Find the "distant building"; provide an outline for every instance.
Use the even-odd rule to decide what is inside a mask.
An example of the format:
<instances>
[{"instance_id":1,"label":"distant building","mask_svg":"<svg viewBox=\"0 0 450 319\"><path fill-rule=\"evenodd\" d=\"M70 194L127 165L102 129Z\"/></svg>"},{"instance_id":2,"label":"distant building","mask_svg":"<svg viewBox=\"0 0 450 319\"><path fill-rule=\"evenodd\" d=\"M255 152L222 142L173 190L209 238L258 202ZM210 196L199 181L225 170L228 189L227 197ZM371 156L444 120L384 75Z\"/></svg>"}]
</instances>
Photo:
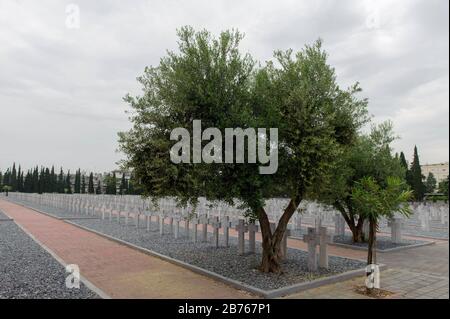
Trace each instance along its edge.
<instances>
[{"instance_id":1,"label":"distant building","mask_svg":"<svg viewBox=\"0 0 450 319\"><path fill-rule=\"evenodd\" d=\"M445 162L443 163L429 164L421 165L421 168L422 174L426 180L427 176L428 178L429 173L432 173L437 181L437 184L446 179L449 175L449 162Z\"/></svg>"}]
</instances>

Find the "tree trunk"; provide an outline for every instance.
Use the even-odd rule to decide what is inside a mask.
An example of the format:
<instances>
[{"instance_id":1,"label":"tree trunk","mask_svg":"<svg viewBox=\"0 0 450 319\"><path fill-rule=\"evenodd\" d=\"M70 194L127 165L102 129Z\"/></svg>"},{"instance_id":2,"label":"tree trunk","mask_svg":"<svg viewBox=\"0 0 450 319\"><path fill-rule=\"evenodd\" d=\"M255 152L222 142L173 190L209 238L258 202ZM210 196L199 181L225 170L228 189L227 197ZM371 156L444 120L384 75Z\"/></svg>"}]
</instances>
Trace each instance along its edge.
<instances>
[{"instance_id":1,"label":"tree trunk","mask_svg":"<svg viewBox=\"0 0 450 319\"><path fill-rule=\"evenodd\" d=\"M368 251L367 264L369 265L375 263L376 263L376 245L375 247L376 241L376 230L377 224L375 219L370 218L369 223L370 221L369 230Z\"/></svg>"},{"instance_id":2,"label":"tree trunk","mask_svg":"<svg viewBox=\"0 0 450 319\"><path fill-rule=\"evenodd\" d=\"M260 207L257 212L262 234L262 248L263 252L262 256L262 260L259 268L261 272L278 273L282 271L280 263L281 259L281 242L284 236L288 223L301 201L301 196L299 195L290 200L290 201L279 221L276 230L272 233L270 226L270 222L264 208Z\"/></svg>"},{"instance_id":3,"label":"tree trunk","mask_svg":"<svg viewBox=\"0 0 450 319\"><path fill-rule=\"evenodd\" d=\"M271 272L272 273L278 273L281 271L280 258L279 251L280 251L279 247L280 241L278 245L272 240L272 236L268 236L267 232L262 232L262 245L263 251L262 258L260 266L260 271L267 273Z\"/></svg>"},{"instance_id":4,"label":"tree trunk","mask_svg":"<svg viewBox=\"0 0 450 319\"><path fill-rule=\"evenodd\" d=\"M352 239L354 243L360 243L364 242L363 225L363 223L359 223L358 221L358 224L354 225L350 229L352 232Z\"/></svg>"},{"instance_id":5,"label":"tree trunk","mask_svg":"<svg viewBox=\"0 0 450 319\"><path fill-rule=\"evenodd\" d=\"M352 242L359 243L364 242L363 223L364 219L358 216L358 220L354 220L356 215L351 207L350 199L347 199L345 204L337 202L334 203L335 209L336 207L345 220L348 226L352 233ZM347 207L347 210L344 208Z\"/></svg>"}]
</instances>

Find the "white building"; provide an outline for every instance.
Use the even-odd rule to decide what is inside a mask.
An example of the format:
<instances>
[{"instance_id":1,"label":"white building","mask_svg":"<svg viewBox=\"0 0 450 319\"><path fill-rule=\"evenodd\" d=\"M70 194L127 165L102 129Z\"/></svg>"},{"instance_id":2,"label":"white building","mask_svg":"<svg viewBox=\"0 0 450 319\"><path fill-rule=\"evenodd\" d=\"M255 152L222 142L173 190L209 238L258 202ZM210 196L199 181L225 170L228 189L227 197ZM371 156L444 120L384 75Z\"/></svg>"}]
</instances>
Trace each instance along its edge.
<instances>
[{"instance_id":1,"label":"white building","mask_svg":"<svg viewBox=\"0 0 450 319\"><path fill-rule=\"evenodd\" d=\"M432 173L437 181L437 184L446 179L449 175L449 161L444 163L429 164L421 165L421 167L422 175L426 178L428 177L429 173Z\"/></svg>"}]
</instances>

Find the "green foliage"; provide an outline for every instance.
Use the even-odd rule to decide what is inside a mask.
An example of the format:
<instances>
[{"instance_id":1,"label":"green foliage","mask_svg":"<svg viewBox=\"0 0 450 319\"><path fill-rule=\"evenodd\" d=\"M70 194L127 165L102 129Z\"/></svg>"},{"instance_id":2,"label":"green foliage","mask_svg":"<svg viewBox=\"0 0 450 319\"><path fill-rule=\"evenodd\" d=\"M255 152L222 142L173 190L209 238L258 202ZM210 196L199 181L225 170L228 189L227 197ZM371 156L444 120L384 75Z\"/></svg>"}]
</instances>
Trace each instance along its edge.
<instances>
[{"instance_id":1,"label":"green foliage","mask_svg":"<svg viewBox=\"0 0 450 319\"><path fill-rule=\"evenodd\" d=\"M363 178L354 185L352 192L352 199L359 213L365 217L377 221L382 217L392 218L395 212L397 212L408 217L411 213L407 202L412 198L413 191L409 190L405 190L405 183L400 177L388 177L382 187L372 176Z\"/></svg>"},{"instance_id":2,"label":"green foliage","mask_svg":"<svg viewBox=\"0 0 450 319\"><path fill-rule=\"evenodd\" d=\"M430 172L427 177L426 181L425 182L425 189L426 193L434 193L436 189L437 185L437 181L433 174L433 173Z\"/></svg>"},{"instance_id":3,"label":"green foliage","mask_svg":"<svg viewBox=\"0 0 450 319\"><path fill-rule=\"evenodd\" d=\"M82 175L81 180L81 191L80 189L81 194L85 194L86 192L86 186L85 175Z\"/></svg>"},{"instance_id":4,"label":"green foliage","mask_svg":"<svg viewBox=\"0 0 450 319\"><path fill-rule=\"evenodd\" d=\"M94 184L93 173L91 172L89 176L88 185L88 193L90 194L94 194L95 192L94 188Z\"/></svg>"},{"instance_id":5,"label":"green foliage","mask_svg":"<svg viewBox=\"0 0 450 319\"><path fill-rule=\"evenodd\" d=\"M95 192L95 194L102 194L102 188L100 179L99 178Z\"/></svg>"},{"instance_id":6,"label":"green foliage","mask_svg":"<svg viewBox=\"0 0 450 319\"><path fill-rule=\"evenodd\" d=\"M406 185L402 177L387 177L385 182L381 186L373 177L369 176L363 178L355 184L352 190L352 200L357 210L364 218L369 220L369 228L370 228L368 241L369 245L367 263L370 264L374 263L374 253L376 257L374 250L376 246L376 232L380 217L392 218L396 212L408 217L410 216L411 212L407 202L412 198L413 192L410 190L406 190Z\"/></svg>"},{"instance_id":7,"label":"green foliage","mask_svg":"<svg viewBox=\"0 0 450 319\"><path fill-rule=\"evenodd\" d=\"M74 193L78 193L79 195L81 188L81 174L80 169L78 169L75 174L74 189Z\"/></svg>"},{"instance_id":8,"label":"green foliage","mask_svg":"<svg viewBox=\"0 0 450 319\"><path fill-rule=\"evenodd\" d=\"M116 195L117 193L117 181L115 172L113 172L113 175L109 174L105 177L104 182L106 186L106 191L105 189L106 194Z\"/></svg>"},{"instance_id":9,"label":"green foliage","mask_svg":"<svg viewBox=\"0 0 450 319\"><path fill-rule=\"evenodd\" d=\"M66 177L65 182L65 193L70 194L72 194L72 186L71 181L70 170L69 170Z\"/></svg>"},{"instance_id":10,"label":"green foliage","mask_svg":"<svg viewBox=\"0 0 450 319\"><path fill-rule=\"evenodd\" d=\"M139 80L143 88L143 96L132 97L128 95L125 99L133 109L130 119L134 125L130 131L119 133L120 148L127 156L124 166L133 170L137 178L141 180L144 194L154 196L175 196L182 201L196 201L199 196L230 201L239 197L253 213L263 205L263 199L281 191L279 186L283 184L283 192L291 198L304 194L307 188L326 174L333 162L342 152L340 145L354 141L356 131L365 120L366 101L358 99L356 95L360 90L357 85L342 91L336 83L334 70L327 63L327 54L322 50L320 41L295 54L291 50L274 53L278 64L270 63L257 69L255 60L248 54L242 55L237 48L243 36L237 31L224 31L216 40L206 31L194 32L193 28L185 27L178 31L179 39L179 53L170 52L162 58L158 67L147 67ZM260 175L258 169L259 164L175 164L170 161L169 151L174 142L170 140L169 135L173 128L184 127L192 134L192 119L202 119L202 127L215 127L223 131L228 127L277 127L279 136L279 168L275 175Z\"/></svg>"},{"instance_id":11,"label":"green foliage","mask_svg":"<svg viewBox=\"0 0 450 319\"><path fill-rule=\"evenodd\" d=\"M211 200L223 200L229 202L239 199L253 218L259 218L263 235L263 247L265 253L277 252L288 221L309 189L327 177L336 160L343 155L345 145L353 143L356 139L358 129L367 121L366 111L367 101L356 96L361 91L357 83L344 91L338 86L334 69L329 65L320 40L296 53L291 50L274 52L275 62L261 66L248 54L241 54L238 47L243 36L237 31L224 31L216 39L207 31L195 32L190 26L179 29L179 52L169 52L156 67L147 67L139 80L144 94L134 97L127 95L124 100L131 105L130 119L133 125L131 131L119 133L120 149L126 154L126 160L122 162L124 168L131 169L142 186L143 195L156 197L175 196L181 204L188 202L196 203L199 196L205 196ZM225 128L278 128L278 171L271 175L259 174L260 163L173 164L170 159L170 149L175 142L170 140L170 133L175 128L181 127L187 129L192 137L192 122L196 119L202 120L202 127L215 127L224 133ZM276 231L272 235L264 208L264 199L283 194L291 199L280 220ZM203 141L202 147L210 141Z\"/></svg>"},{"instance_id":12,"label":"green foliage","mask_svg":"<svg viewBox=\"0 0 450 319\"><path fill-rule=\"evenodd\" d=\"M392 156L391 143L396 139L391 122L385 122L379 125L373 125L370 134L359 136L354 143L348 146L342 156L338 158L331 175L329 179L325 180L319 184L323 189L319 189L316 196L321 200L333 206L340 211L352 232L354 241L365 241L362 231L363 221L365 217L358 209L353 200L352 193L355 186L362 179L369 176L381 187L385 187L387 178L391 176L404 180L405 176L405 168L397 158Z\"/></svg>"},{"instance_id":13,"label":"green foliage","mask_svg":"<svg viewBox=\"0 0 450 319\"><path fill-rule=\"evenodd\" d=\"M409 172L407 181L413 191L415 200L420 201L423 199L426 189L426 188L423 182L424 177L422 174L419 157L417 147L416 145L414 148L414 153L413 162L411 163L411 167Z\"/></svg>"},{"instance_id":14,"label":"green foliage","mask_svg":"<svg viewBox=\"0 0 450 319\"><path fill-rule=\"evenodd\" d=\"M125 173L122 174L121 182L119 188L119 193L120 195L124 195L129 193L128 190L128 183L125 176Z\"/></svg>"},{"instance_id":15,"label":"green foliage","mask_svg":"<svg viewBox=\"0 0 450 319\"><path fill-rule=\"evenodd\" d=\"M439 193L444 194L447 196L449 195L449 176L447 176L447 178L443 181L439 183Z\"/></svg>"}]
</instances>

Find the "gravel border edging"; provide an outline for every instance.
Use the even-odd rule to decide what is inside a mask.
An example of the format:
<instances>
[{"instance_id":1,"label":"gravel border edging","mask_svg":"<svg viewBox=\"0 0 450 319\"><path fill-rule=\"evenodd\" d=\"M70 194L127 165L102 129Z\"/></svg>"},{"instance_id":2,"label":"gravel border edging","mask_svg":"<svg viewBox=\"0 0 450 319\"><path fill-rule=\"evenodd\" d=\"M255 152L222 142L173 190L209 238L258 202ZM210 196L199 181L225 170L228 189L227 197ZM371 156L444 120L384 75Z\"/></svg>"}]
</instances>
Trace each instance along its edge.
<instances>
[{"instance_id":1,"label":"gravel border edging","mask_svg":"<svg viewBox=\"0 0 450 319\"><path fill-rule=\"evenodd\" d=\"M17 204L56 219L58 219L79 228L96 234L110 240L155 257L190 270L194 272L222 282L238 289L246 291L268 299L280 297L320 286L331 284L347 280L352 278L361 276L365 274L365 268L353 270L319 279L308 282L301 283L276 289L269 290L265 290L257 288L236 280L231 279L216 273L164 255L111 236L61 218L23 204L15 203ZM379 265L380 270L384 270L388 267L383 264Z\"/></svg>"},{"instance_id":2,"label":"gravel border edging","mask_svg":"<svg viewBox=\"0 0 450 319\"><path fill-rule=\"evenodd\" d=\"M37 238L21 225L16 222L14 222L16 226L20 229L43 249L48 253L60 264L65 268L68 264L43 243L37 239ZM89 289L98 295L101 299L111 299L111 297L99 288L93 284L87 279L82 275L80 273L80 281ZM4 211L0 209L0 212L9 217ZM54 217L52 216L46 214L50 217ZM27 206L21 205L25 207ZM10 220L13 221L13 219Z\"/></svg>"}]
</instances>

